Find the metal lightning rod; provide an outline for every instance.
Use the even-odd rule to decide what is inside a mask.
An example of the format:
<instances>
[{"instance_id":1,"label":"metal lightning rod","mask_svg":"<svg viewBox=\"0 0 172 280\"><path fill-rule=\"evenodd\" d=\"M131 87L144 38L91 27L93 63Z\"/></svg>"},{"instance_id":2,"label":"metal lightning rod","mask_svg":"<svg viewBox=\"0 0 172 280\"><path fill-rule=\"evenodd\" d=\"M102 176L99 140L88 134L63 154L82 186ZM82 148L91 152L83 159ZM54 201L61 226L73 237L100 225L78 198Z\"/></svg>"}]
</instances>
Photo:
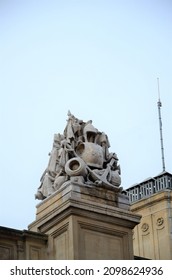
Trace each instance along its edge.
<instances>
[{"instance_id":1,"label":"metal lightning rod","mask_svg":"<svg viewBox=\"0 0 172 280\"><path fill-rule=\"evenodd\" d=\"M164 172L165 170L165 161L164 152L163 141L162 126L161 114L161 110L162 104L160 98L159 82L159 78L157 78L158 90L158 103L157 101L158 111L159 121L160 137L161 150L162 162L162 166Z\"/></svg>"}]
</instances>

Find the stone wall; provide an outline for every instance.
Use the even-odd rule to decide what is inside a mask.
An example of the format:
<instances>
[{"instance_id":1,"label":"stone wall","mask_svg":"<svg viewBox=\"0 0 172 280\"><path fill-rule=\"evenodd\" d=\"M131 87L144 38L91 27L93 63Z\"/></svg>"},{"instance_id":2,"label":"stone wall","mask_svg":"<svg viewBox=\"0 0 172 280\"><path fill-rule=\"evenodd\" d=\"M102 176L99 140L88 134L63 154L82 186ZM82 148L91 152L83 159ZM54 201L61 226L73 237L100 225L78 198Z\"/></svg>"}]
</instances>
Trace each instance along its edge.
<instances>
[{"instance_id":1,"label":"stone wall","mask_svg":"<svg viewBox=\"0 0 172 280\"><path fill-rule=\"evenodd\" d=\"M3 260L41 260L46 259L46 251L47 241L48 237L44 234L33 232L26 230L20 230L4 227L0 227L0 259Z\"/></svg>"},{"instance_id":2,"label":"stone wall","mask_svg":"<svg viewBox=\"0 0 172 280\"><path fill-rule=\"evenodd\" d=\"M132 204L131 209L133 213L143 215L140 224L135 227L133 236L134 250L134 254L138 256L156 260L168 260L172 259L172 239L171 235L172 229L172 192L169 188L165 190L140 200Z\"/></svg>"}]
</instances>

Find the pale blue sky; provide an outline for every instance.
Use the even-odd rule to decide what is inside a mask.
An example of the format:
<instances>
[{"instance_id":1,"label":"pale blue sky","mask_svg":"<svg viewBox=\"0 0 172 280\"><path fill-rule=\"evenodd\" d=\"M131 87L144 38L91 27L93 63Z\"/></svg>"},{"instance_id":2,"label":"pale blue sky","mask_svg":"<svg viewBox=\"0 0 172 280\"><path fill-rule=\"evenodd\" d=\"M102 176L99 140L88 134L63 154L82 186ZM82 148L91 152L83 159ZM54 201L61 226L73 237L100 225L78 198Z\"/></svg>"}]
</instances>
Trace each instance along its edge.
<instances>
[{"instance_id":1,"label":"pale blue sky","mask_svg":"<svg viewBox=\"0 0 172 280\"><path fill-rule=\"evenodd\" d=\"M94 126L108 135L111 146L110 151L117 153L121 167L122 186L126 188L147 178L159 174L162 170L157 103L158 95L157 76L160 80L160 88L162 104L163 131L165 152L166 170L172 173L171 147L172 139L171 111L172 103L172 0L108 0L48 1L0 0L0 116L1 128L0 151L0 188L1 194L0 225L23 229L35 219L36 207L39 202L34 200L34 195L39 185L40 178L48 162L48 153L51 151L54 133L63 132L66 122L68 108L77 117L86 121L92 119Z\"/></svg>"}]
</instances>

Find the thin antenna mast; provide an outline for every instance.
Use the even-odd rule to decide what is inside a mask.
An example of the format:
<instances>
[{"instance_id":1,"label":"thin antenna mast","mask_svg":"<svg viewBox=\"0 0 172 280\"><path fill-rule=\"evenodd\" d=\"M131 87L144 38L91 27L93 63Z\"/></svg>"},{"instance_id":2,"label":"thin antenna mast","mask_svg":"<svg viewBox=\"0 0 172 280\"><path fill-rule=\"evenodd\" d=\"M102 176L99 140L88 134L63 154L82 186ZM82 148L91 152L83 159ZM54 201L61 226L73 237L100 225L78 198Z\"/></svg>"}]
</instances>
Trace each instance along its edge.
<instances>
[{"instance_id":1,"label":"thin antenna mast","mask_svg":"<svg viewBox=\"0 0 172 280\"><path fill-rule=\"evenodd\" d=\"M161 150L162 162L162 166L164 172L165 170L165 163L164 152L163 141L162 126L161 114L161 110L162 104L160 98L159 82L159 78L157 78L158 88L158 100L157 104L158 108L159 122L160 136Z\"/></svg>"}]
</instances>

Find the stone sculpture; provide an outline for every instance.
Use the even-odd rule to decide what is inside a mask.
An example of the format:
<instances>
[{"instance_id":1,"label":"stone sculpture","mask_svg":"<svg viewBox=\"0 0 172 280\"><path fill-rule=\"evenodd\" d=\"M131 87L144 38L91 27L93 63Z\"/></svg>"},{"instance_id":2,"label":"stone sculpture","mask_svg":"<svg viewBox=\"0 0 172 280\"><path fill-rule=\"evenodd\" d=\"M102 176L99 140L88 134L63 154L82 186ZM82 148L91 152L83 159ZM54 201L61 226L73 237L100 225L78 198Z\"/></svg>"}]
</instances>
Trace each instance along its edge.
<instances>
[{"instance_id":1,"label":"stone sculpture","mask_svg":"<svg viewBox=\"0 0 172 280\"><path fill-rule=\"evenodd\" d=\"M52 150L50 154L49 163L40 180L41 183L34 198L42 200L49 196L56 191L66 186L72 182L84 185L90 186L94 185L106 188L113 188L115 192L121 192L122 188L120 186L121 182L120 171L120 167L118 164L118 159L116 153L110 153L109 150L110 145L109 143L108 136L103 132L101 132L93 126L92 121L84 122L78 119L73 115L72 115L69 110L67 124L63 134L58 133L54 135L54 140Z\"/></svg>"}]
</instances>

